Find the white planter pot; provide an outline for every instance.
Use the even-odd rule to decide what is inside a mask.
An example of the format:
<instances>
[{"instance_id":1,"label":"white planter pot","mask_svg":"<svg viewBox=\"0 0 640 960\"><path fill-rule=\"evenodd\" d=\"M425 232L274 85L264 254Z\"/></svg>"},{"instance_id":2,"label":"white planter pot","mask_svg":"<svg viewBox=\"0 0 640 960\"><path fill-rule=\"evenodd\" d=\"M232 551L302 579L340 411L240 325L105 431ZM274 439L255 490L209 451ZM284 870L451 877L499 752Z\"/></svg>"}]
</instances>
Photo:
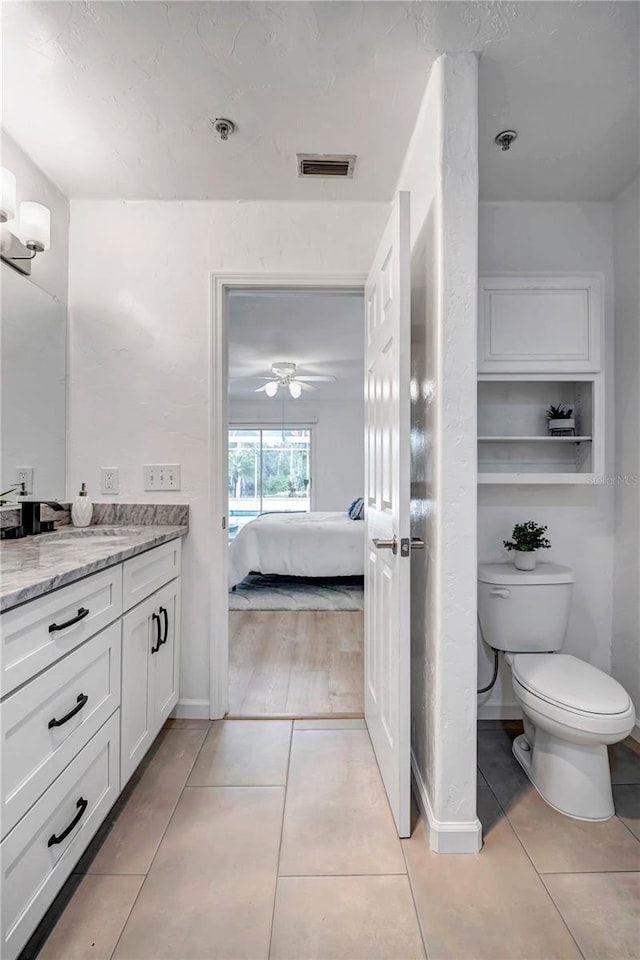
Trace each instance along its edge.
<instances>
[{"instance_id":1,"label":"white planter pot","mask_svg":"<svg viewBox=\"0 0 640 960\"><path fill-rule=\"evenodd\" d=\"M517 569L525 571L531 571L535 569L536 565L536 551L523 551L515 550L515 565Z\"/></svg>"},{"instance_id":2,"label":"white planter pot","mask_svg":"<svg viewBox=\"0 0 640 960\"><path fill-rule=\"evenodd\" d=\"M548 428L550 433L575 431L575 418L562 418L560 419L553 419L548 421Z\"/></svg>"}]
</instances>

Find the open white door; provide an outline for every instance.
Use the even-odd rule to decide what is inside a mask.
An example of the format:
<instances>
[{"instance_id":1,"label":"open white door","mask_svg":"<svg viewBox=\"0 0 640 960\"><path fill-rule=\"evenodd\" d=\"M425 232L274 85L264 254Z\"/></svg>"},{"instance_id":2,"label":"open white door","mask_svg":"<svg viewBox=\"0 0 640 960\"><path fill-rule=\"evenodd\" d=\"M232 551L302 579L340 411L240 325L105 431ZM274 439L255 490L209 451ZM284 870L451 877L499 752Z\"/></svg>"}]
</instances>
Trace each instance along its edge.
<instances>
[{"instance_id":1,"label":"open white door","mask_svg":"<svg viewBox=\"0 0 640 960\"><path fill-rule=\"evenodd\" d=\"M410 193L398 193L365 287L365 518L366 528L365 599L365 718L400 837L410 834L410 393Z\"/></svg>"}]
</instances>

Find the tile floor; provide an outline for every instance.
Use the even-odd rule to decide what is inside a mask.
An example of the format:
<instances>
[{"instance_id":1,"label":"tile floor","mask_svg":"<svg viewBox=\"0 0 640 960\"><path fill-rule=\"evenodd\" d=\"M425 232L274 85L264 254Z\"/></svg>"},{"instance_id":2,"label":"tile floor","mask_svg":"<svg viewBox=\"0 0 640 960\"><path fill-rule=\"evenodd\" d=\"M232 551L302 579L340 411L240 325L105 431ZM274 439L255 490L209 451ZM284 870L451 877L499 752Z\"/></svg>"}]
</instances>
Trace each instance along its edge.
<instances>
[{"instance_id":1,"label":"tile floor","mask_svg":"<svg viewBox=\"0 0 640 960\"><path fill-rule=\"evenodd\" d=\"M164 731L22 957L44 960L212 960L259 960L397 960L461 958L472 960L544 960L576 958L622 960L640 957L640 756L623 744L612 750L612 772L619 816L605 824L587 824L562 817L542 802L509 752L517 726L483 723L479 731L479 814L484 826L485 847L477 856L444 856L430 853L418 818L411 839L398 841L363 721L173 721Z\"/></svg>"}]
</instances>

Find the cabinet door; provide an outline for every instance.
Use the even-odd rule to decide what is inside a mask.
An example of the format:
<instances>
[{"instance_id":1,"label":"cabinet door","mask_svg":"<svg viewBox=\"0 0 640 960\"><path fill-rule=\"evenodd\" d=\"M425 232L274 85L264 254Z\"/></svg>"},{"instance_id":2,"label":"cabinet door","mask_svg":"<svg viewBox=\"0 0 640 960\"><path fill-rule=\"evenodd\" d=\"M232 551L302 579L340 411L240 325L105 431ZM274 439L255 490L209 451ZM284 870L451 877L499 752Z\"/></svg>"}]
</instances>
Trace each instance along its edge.
<instances>
[{"instance_id":1,"label":"cabinet door","mask_svg":"<svg viewBox=\"0 0 640 960\"><path fill-rule=\"evenodd\" d=\"M478 371L486 373L528 372L532 373L595 372L601 368L602 308L602 279L598 274L573 276L544 275L483 277L479 279L479 326Z\"/></svg>"},{"instance_id":2,"label":"cabinet door","mask_svg":"<svg viewBox=\"0 0 640 960\"><path fill-rule=\"evenodd\" d=\"M121 775L122 787L126 783L142 759L155 736L154 722L153 672L150 666L152 645L156 645L160 619L152 617L157 610L156 597L152 597L123 616L122 645L121 737Z\"/></svg>"},{"instance_id":3,"label":"cabinet door","mask_svg":"<svg viewBox=\"0 0 640 960\"><path fill-rule=\"evenodd\" d=\"M154 594L155 610L160 617L161 633L161 644L156 653L151 656L153 673L153 695L154 699L153 714L153 729L158 732L178 700L180 673L180 587L182 581L178 578Z\"/></svg>"}]
</instances>

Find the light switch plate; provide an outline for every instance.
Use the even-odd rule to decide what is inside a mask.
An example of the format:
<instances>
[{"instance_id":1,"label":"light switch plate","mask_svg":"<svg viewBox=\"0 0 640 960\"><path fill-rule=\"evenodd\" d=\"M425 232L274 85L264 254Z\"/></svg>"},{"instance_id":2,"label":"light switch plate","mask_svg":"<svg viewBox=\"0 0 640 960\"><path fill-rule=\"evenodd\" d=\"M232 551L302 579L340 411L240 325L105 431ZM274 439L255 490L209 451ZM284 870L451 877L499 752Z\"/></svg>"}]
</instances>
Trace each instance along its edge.
<instances>
[{"instance_id":1,"label":"light switch plate","mask_svg":"<svg viewBox=\"0 0 640 960\"><path fill-rule=\"evenodd\" d=\"M104 468L101 468L101 493L104 495L117 495L119 492L119 471L117 467L108 467Z\"/></svg>"},{"instance_id":2,"label":"light switch plate","mask_svg":"<svg viewBox=\"0 0 640 960\"><path fill-rule=\"evenodd\" d=\"M175 491L181 489L181 469L179 464L145 464L143 467L144 483L144 491L170 490Z\"/></svg>"},{"instance_id":3,"label":"light switch plate","mask_svg":"<svg viewBox=\"0 0 640 960\"><path fill-rule=\"evenodd\" d=\"M24 489L27 494L33 494L34 476L34 468L30 466L28 467L16 467L16 478L15 483L18 485L24 482Z\"/></svg>"}]
</instances>

